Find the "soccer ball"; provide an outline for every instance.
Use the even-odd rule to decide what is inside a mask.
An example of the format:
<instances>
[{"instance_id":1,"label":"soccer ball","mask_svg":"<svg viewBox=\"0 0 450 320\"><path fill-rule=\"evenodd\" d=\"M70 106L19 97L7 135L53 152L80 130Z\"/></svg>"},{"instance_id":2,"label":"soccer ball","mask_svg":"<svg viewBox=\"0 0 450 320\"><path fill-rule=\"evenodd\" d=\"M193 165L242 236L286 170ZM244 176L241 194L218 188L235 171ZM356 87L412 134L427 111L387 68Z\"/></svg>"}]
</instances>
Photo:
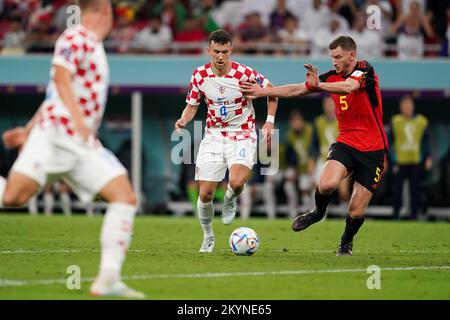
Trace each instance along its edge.
<instances>
[{"instance_id":1,"label":"soccer ball","mask_svg":"<svg viewBox=\"0 0 450 320\"><path fill-rule=\"evenodd\" d=\"M257 234L253 229L246 227L239 227L233 231L229 239L229 242L232 252L238 255L251 255L255 253L259 247L259 238Z\"/></svg>"}]
</instances>

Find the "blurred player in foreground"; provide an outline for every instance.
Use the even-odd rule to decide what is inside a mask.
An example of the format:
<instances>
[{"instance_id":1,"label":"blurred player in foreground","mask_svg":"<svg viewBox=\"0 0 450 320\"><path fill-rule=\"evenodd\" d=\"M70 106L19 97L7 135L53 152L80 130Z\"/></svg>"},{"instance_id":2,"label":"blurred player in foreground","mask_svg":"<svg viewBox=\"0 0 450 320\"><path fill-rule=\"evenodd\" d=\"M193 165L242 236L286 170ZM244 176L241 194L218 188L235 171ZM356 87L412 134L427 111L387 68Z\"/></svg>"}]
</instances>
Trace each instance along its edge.
<instances>
[{"instance_id":1,"label":"blurred player in foreground","mask_svg":"<svg viewBox=\"0 0 450 320\"><path fill-rule=\"evenodd\" d=\"M89 290L93 296L116 296L136 298L144 298L143 294L130 288L121 281L121 269L131 240L135 214L137 210L137 202L125 169L113 154L101 145L95 133L101 122L107 98L109 79L109 69L102 41L109 35L113 23L112 8L109 0L80 0L81 24L68 28L59 38L55 47L46 99L25 128L16 128L7 132L3 136L6 145L10 147L24 146L7 179L0 178L0 204L6 207L24 205L40 189L48 182L63 178L82 201L89 201L98 194L109 203L104 219L100 236L101 248L101 257L99 274Z\"/></svg>"},{"instance_id":2,"label":"blurred player in foreground","mask_svg":"<svg viewBox=\"0 0 450 320\"><path fill-rule=\"evenodd\" d=\"M214 209L212 201L218 183L224 179L228 167L229 170L229 182L224 200L222 214L222 222L227 225L233 221L236 213L236 201L251 173L255 160L257 144L257 136L255 126L255 112L251 101L242 96L239 86L242 82L254 81L262 88L270 86L269 81L256 71L244 65L230 60L232 49L231 37L229 33L223 30L218 30L210 34L208 52L211 57L211 62L199 67L193 72L186 100L187 104L180 119L176 121L175 128L179 130L184 128L194 117L197 112L201 99L204 98L208 108L208 113L204 137L200 145L196 163L196 170L195 179L199 181L200 188L197 209L200 222L204 232L204 239L199 252L212 252L215 244L212 222L214 214ZM265 138L269 142L271 133L274 127L274 119L277 107L277 98L268 98L268 116L263 128L267 134Z\"/></svg>"},{"instance_id":3,"label":"blurred player in foreground","mask_svg":"<svg viewBox=\"0 0 450 320\"><path fill-rule=\"evenodd\" d=\"M270 88L262 88L249 82L242 84L240 89L250 98L266 96L273 97L290 97L307 95L319 91L325 91L330 93L336 105L336 116L338 121L339 133L336 143L332 144L315 193L316 210L299 213L292 225L293 231L300 231L319 221L324 217L333 192L344 178L351 174L354 181L354 186L349 205L349 214L346 220L346 226L336 255L352 255L353 238L364 222L364 213L371 199L374 192L382 177L388 144L383 125L382 101L378 83L378 78L372 66L366 60L356 61L356 42L349 36L339 36L329 44L330 55L335 69L323 74L319 77L315 66L307 64L307 79L305 83L288 85Z\"/></svg>"}]
</instances>

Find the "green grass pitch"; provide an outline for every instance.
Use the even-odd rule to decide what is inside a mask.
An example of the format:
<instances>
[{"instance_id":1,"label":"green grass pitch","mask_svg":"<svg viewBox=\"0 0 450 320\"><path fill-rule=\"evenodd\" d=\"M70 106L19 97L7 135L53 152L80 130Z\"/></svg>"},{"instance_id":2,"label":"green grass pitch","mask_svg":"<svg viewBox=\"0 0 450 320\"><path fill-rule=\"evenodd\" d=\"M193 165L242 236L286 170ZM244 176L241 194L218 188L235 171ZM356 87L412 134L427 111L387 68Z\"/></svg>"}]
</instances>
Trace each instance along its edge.
<instances>
[{"instance_id":1,"label":"green grass pitch","mask_svg":"<svg viewBox=\"0 0 450 320\"><path fill-rule=\"evenodd\" d=\"M202 233L197 219L190 217L183 218L140 216L136 219L133 241L123 269L123 275L129 285L146 293L149 299L393 299L450 299L450 223L366 221L356 238L352 257L336 257L334 253L345 224L343 219L329 219L317 224L302 232L296 234L290 230L290 222L287 218L273 221L260 218L243 221L236 219L231 226L223 226L219 215L215 217L214 226L216 237L216 251L209 254L198 253L202 238ZM99 262L99 233L103 218L79 216L68 217L58 216L48 217L17 214L0 214L0 299L92 299L88 294L89 283L96 274ZM235 256L229 251L228 238L232 231L239 226L247 226L256 230L261 239L260 248L253 256ZM66 285L67 268L72 265L80 266L82 282L80 290L69 290ZM370 264L381 267L381 289L367 289L368 272L367 268Z\"/></svg>"}]
</instances>

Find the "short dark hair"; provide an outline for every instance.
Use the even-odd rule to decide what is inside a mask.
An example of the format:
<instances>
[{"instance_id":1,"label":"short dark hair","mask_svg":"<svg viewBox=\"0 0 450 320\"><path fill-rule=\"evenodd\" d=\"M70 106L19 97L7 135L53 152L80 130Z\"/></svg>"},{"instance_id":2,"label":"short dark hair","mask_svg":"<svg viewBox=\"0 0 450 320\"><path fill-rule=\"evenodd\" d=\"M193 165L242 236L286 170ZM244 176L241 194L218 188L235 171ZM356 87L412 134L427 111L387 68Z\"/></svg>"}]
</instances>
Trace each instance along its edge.
<instances>
[{"instance_id":1,"label":"short dark hair","mask_svg":"<svg viewBox=\"0 0 450 320\"><path fill-rule=\"evenodd\" d=\"M226 31L222 29L221 29L213 31L211 34L210 34L208 39L208 43L214 42L220 44L224 45L222 44L230 43L231 45L231 34Z\"/></svg>"},{"instance_id":2,"label":"short dark hair","mask_svg":"<svg viewBox=\"0 0 450 320\"><path fill-rule=\"evenodd\" d=\"M351 37L347 36L340 36L336 38L329 44L329 49L332 50L336 49L336 48L340 47L344 50L349 51L356 51L357 46L355 41Z\"/></svg>"}]
</instances>

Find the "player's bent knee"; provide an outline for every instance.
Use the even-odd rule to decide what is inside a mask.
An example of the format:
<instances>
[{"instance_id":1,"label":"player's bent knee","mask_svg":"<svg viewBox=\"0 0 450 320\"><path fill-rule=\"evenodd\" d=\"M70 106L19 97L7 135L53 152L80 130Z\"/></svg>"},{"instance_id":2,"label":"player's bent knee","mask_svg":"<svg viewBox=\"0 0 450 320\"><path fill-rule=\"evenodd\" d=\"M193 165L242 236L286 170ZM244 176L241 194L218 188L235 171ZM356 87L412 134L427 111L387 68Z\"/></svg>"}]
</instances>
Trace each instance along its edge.
<instances>
[{"instance_id":1,"label":"player's bent knee","mask_svg":"<svg viewBox=\"0 0 450 320\"><path fill-rule=\"evenodd\" d=\"M124 201L123 202L131 205L136 206L138 205L137 200L136 194L133 192L129 192L124 199Z\"/></svg>"},{"instance_id":2,"label":"player's bent knee","mask_svg":"<svg viewBox=\"0 0 450 320\"><path fill-rule=\"evenodd\" d=\"M206 203L207 203L211 202L214 196L214 192L209 190L201 190L199 195L201 202Z\"/></svg>"},{"instance_id":3,"label":"player's bent knee","mask_svg":"<svg viewBox=\"0 0 450 320\"><path fill-rule=\"evenodd\" d=\"M318 188L320 193L323 194L331 194L337 187L338 185L339 184L333 181L326 181L324 182L320 182Z\"/></svg>"},{"instance_id":4,"label":"player's bent knee","mask_svg":"<svg viewBox=\"0 0 450 320\"><path fill-rule=\"evenodd\" d=\"M350 204L349 209L349 215L353 218L358 218L363 216L364 215L365 207L359 204Z\"/></svg>"},{"instance_id":5,"label":"player's bent knee","mask_svg":"<svg viewBox=\"0 0 450 320\"><path fill-rule=\"evenodd\" d=\"M232 178L234 179L230 179L229 183L231 187L233 190L237 190L243 188L246 182L246 179L244 178Z\"/></svg>"},{"instance_id":6,"label":"player's bent knee","mask_svg":"<svg viewBox=\"0 0 450 320\"><path fill-rule=\"evenodd\" d=\"M5 193L3 196L2 202L3 206L8 207L20 207L25 205L29 199L25 196L21 195L18 195L10 194L6 192Z\"/></svg>"}]
</instances>

